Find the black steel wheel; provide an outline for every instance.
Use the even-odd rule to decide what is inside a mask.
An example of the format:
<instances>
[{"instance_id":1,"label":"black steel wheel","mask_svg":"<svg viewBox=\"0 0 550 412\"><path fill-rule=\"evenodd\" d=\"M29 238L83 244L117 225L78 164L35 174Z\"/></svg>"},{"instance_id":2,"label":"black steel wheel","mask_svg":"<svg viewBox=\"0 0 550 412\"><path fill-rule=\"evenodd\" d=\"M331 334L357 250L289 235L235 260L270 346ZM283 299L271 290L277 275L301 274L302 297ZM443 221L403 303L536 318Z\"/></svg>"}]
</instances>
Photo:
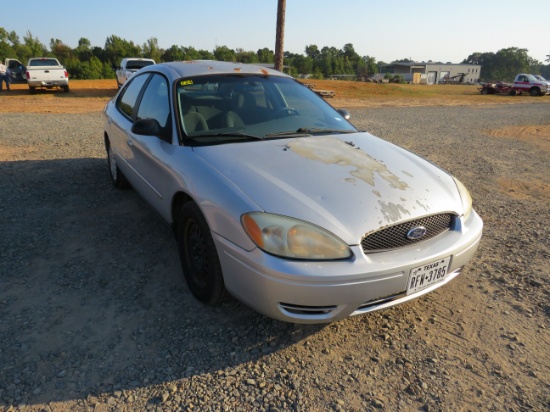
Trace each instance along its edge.
<instances>
[{"instance_id":1,"label":"black steel wheel","mask_svg":"<svg viewBox=\"0 0 550 412\"><path fill-rule=\"evenodd\" d=\"M219 258L206 220L197 205L190 201L182 206L176 225L176 234L183 273L190 291L199 300L208 304L213 304L223 301L227 295L225 287Z\"/></svg>"},{"instance_id":2,"label":"black steel wheel","mask_svg":"<svg viewBox=\"0 0 550 412\"><path fill-rule=\"evenodd\" d=\"M531 89L530 90L530 96L539 96L540 94L540 89L539 89L535 87Z\"/></svg>"}]
</instances>

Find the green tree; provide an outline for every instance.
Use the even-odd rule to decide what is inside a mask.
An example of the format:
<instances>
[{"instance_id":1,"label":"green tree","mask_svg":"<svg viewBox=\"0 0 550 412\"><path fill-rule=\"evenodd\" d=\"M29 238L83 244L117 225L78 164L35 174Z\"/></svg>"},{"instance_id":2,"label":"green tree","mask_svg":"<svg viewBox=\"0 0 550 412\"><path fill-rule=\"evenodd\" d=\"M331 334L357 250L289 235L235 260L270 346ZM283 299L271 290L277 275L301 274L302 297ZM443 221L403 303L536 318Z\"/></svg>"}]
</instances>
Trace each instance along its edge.
<instances>
[{"instance_id":1,"label":"green tree","mask_svg":"<svg viewBox=\"0 0 550 412\"><path fill-rule=\"evenodd\" d=\"M273 63L275 58L274 53L273 51L268 49L269 48L262 48L264 49L259 49L256 54L257 54L258 61L262 63ZM285 56L286 58L286 53Z\"/></svg>"},{"instance_id":2,"label":"green tree","mask_svg":"<svg viewBox=\"0 0 550 412\"><path fill-rule=\"evenodd\" d=\"M235 52L224 45L225 46L217 46L215 50L214 51L214 56L216 60L221 61L230 61L235 62L236 60L236 54Z\"/></svg>"},{"instance_id":3,"label":"green tree","mask_svg":"<svg viewBox=\"0 0 550 412\"><path fill-rule=\"evenodd\" d=\"M159 48L157 38L151 37L144 43L142 47L143 51L143 57L149 58L155 60L155 62L160 62L162 54L163 54L163 50Z\"/></svg>"},{"instance_id":4,"label":"green tree","mask_svg":"<svg viewBox=\"0 0 550 412\"><path fill-rule=\"evenodd\" d=\"M179 61L183 61L185 56L185 54L182 47L176 45L172 45L171 47L165 50L160 59L160 61L166 62Z\"/></svg>"},{"instance_id":5,"label":"green tree","mask_svg":"<svg viewBox=\"0 0 550 412\"><path fill-rule=\"evenodd\" d=\"M89 61L92 56L93 56L93 52L91 48L91 44L89 40L85 38L80 38L78 42L78 47L73 50L73 54L81 61Z\"/></svg>"},{"instance_id":6,"label":"green tree","mask_svg":"<svg viewBox=\"0 0 550 412\"><path fill-rule=\"evenodd\" d=\"M236 52L236 61L242 63L248 64L259 63L259 60L257 54L251 51L245 51L242 49L237 49Z\"/></svg>"},{"instance_id":7,"label":"green tree","mask_svg":"<svg viewBox=\"0 0 550 412\"><path fill-rule=\"evenodd\" d=\"M515 47L502 49L495 53L490 52L482 53L478 52L474 53L464 60L463 63L478 64L482 65L480 76L483 80L490 81L512 81L516 74L523 72L529 72L531 67L537 63L527 54L528 50Z\"/></svg>"},{"instance_id":8,"label":"green tree","mask_svg":"<svg viewBox=\"0 0 550 412\"><path fill-rule=\"evenodd\" d=\"M305 47L305 50L306 56L310 57L314 62L317 62L320 58L321 54L319 50L317 45L309 45Z\"/></svg>"},{"instance_id":9,"label":"green tree","mask_svg":"<svg viewBox=\"0 0 550 412\"><path fill-rule=\"evenodd\" d=\"M0 27L0 62L3 62L5 58L16 57L16 52L12 42L11 42L9 34L4 28Z\"/></svg>"},{"instance_id":10,"label":"green tree","mask_svg":"<svg viewBox=\"0 0 550 412\"><path fill-rule=\"evenodd\" d=\"M73 52L71 48L63 43L61 40L52 38L50 41L50 49L53 55L59 60L61 64L65 64L68 60L72 58Z\"/></svg>"},{"instance_id":11,"label":"green tree","mask_svg":"<svg viewBox=\"0 0 550 412\"><path fill-rule=\"evenodd\" d=\"M364 65L364 69L367 76L371 76L379 72L379 71L376 59L373 57L367 56L363 56L362 59Z\"/></svg>"},{"instance_id":12,"label":"green tree","mask_svg":"<svg viewBox=\"0 0 550 412\"><path fill-rule=\"evenodd\" d=\"M312 58L301 54L297 54L285 53L285 64L291 67L291 74L295 76L312 74L313 70L314 62Z\"/></svg>"},{"instance_id":13,"label":"green tree","mask_svg":"<svg viewBox=\"0 0 550 412\"><path fill-rule=\"evenodd\" d=\"M132 41L128 41L117 36L113 35L106 39L104 50L105 54L104 58L112 65L119 65L122 58L129 57L142 57L142 51L140 47L135 45Z\"/></svg>"},{"instance_id":14,"label":"green tree","mask_svg":"<svg viewBox=\"0 0 550 412\"><path fill-rule=\"evenodd\" d=\"M528 49L521 49L514 47L500 50L495 54L498 77L504 80L510 81L514 79L515 75L522 72L529 72L529 69L531 60L527 53Z\"/></svg>"},{"instance_id":15,"label":"green tree","mask_svg":"<svg viewBox=\"0 0 550 412\"><path fill-rule=\"evenodd\" d=\"M23 52L26 58L37 57L50 56L45 45L41 43L38 39L34 37L30 31L27 31L26 35L23 37L24 43L22 47Z\"/></svg>"}]
</instances>

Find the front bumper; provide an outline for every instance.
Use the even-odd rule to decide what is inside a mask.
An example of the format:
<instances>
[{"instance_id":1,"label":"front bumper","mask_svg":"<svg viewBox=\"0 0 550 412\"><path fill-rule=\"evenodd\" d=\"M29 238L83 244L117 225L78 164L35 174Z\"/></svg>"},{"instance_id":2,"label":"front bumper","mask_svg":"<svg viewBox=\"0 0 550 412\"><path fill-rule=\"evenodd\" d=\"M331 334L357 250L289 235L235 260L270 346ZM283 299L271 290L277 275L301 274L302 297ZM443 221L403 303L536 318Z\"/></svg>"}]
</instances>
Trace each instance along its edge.
<instances>
[{"instance_id":1,"label":"front bumper","mask_svg":"<svg viewBox=\"0 0 550 412\"><path fill-rule=\"evenodd\" d=\"M365 255L359 246L352 247L355 258L344 261L323 262L286 260L269 255L258 249L247 252L214 233L214 238L223 269L225 285L232 295L257 311L275 319L297 323L325 323L390 307L424 295L444 285L458 275L463 267L472 259L480 242L483 224L481 218L473 211L467 222L459 221L456 228L432 239L401 249ZM409 273L414 268L450 256L451 260L448 273L443 281L416 293L406 295Z\"/></svg>"}]
</instances>

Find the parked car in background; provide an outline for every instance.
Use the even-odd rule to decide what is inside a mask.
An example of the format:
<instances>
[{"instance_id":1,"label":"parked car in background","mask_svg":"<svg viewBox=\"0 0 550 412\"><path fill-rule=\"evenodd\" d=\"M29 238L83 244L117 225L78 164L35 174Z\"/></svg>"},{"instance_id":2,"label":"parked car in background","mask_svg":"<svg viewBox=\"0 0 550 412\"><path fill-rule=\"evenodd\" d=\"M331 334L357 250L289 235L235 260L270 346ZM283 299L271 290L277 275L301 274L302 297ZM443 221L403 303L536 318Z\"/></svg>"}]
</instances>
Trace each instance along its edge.
<instances>
[{"instance_id":1,"label":"parked car in background","mask_svg":"<svg viewBox=\"0 0 550 412\"><path fill-rule=\"evenodd\" d=\"M119 88L136 72L142 68L155 64L155 61L151 59L141 58L123 58L119 67L114 67L116 73L117 87Z\"/></svg>"},{"instance_id":2,"label":"parked car in background","mask_svg":"<svg viewBox=\"0 0 550 412\"><path fill-rule=\"evenodd\" d=\"M532 96L542 96L550 93L550 84L545 80L541 80L537 79L534 75L530 74L518 74L514 80L513 89L519 94L528 93Z\"/></svg>"},{"instance_id":3,"label":"parked car in background","mask_svg":"<svg viewBox=\"0 0 550 412\"><path fill-rule=\"evenodd\" d=\"M4 63L7 68L7 73L10 79L10 83L27 83L26 76L26 71L25 67L19 60L11 58L6 58Z\"/></svg>"},{"instance_id":4,"label":"parked car in background","mask_svg":"<svg viewBox=\"0 0 550 412\"><path fill-rule=\"evenodd\" d=\"M386 308L421 296L453 280L474 255L481 239L483 222L472 208L472 198L462 183L427 160L368 133L359 131L346 119L348 112L335 110L317 94L288 75L258 66L212 61L170 62L147 67L134 74L105 108L104 141L111 180L116 188L132 187L173 227L185 279L193 296L210 305L225 299L227 292L256 310L278 320L301 323L325 323Z\"/></svg>"},{"instance_id":5,"label":"parked car in background","mask_svg":"<svg viewBox=\"0 0 550 412\"><path fill-rule=\"evenodd\" d=\"M64 90L64 92L69 92L69 78L67 70L61 65L57 59L48 57L39 57L29 59L26 69L26 77L30 92L34 93L38 87L47 89L60 88Z\"/></svg>"}]
</instances>

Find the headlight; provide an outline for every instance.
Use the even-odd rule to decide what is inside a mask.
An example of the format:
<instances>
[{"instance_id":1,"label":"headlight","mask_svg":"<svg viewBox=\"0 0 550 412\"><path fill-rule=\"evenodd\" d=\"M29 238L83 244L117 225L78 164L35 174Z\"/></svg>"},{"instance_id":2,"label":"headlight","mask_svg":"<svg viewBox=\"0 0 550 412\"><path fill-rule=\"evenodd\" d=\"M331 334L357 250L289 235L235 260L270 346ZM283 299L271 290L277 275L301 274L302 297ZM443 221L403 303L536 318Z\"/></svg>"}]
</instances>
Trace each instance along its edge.
<instances>
[{"instance_id":1,"label":"headlight","mask_svg":"<svg viewBox=\"0 0 550 412\"><path fill-rule=\"evenodd\" d=\"M331 233L321 228L307 222L287 217L261 212L245 213L241 218L241 222L245 231L254 243L261 249L268 253L278 256L287 258L309 260L326 260L345 259L351 257L352 253L348 245Z\"/></svg>"},{"instance_id":2,"label":"headlight","mask_svg":"<svg viewBox=\"0 0 550 412\"><path fill-rule=\"evenodd\" d=\"M471 196L469 192L466 188L458 179L454 178L454 180L457 186L462 202L463 209L464 213L464 220L468 220L472 210L472 200Z\"/></svg>"}]
</instances>

